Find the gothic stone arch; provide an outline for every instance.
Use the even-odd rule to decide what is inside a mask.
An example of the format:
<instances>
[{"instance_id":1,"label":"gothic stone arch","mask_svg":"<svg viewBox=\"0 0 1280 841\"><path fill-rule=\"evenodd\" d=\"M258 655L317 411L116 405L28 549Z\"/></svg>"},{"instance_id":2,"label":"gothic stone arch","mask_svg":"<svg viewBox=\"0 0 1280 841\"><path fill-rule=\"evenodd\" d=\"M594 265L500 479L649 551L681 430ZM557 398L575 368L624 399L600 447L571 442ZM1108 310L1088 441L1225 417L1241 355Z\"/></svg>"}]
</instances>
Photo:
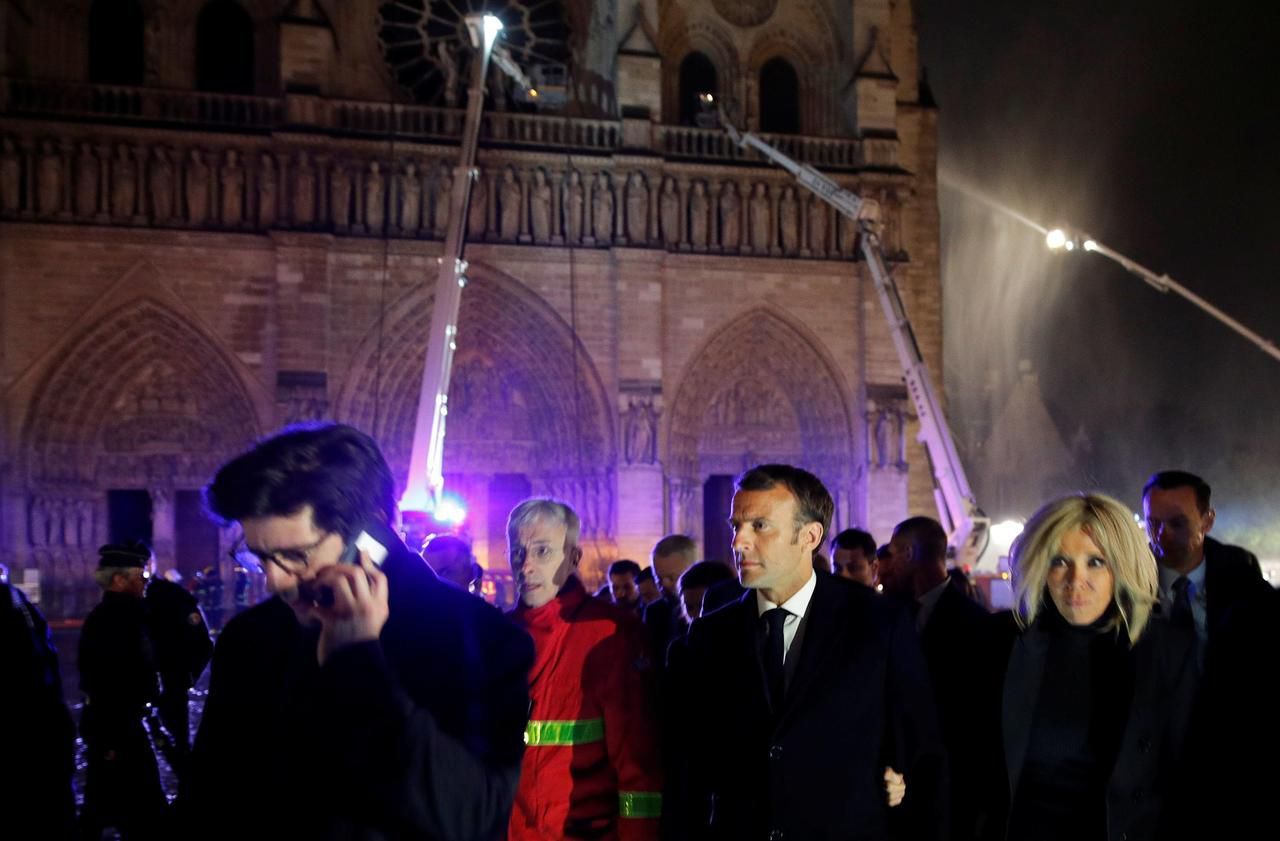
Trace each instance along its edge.
<instances>
[{"instance_id":1,"label":"gothic stone arch","mask_svg":"<svg viewBox=\"0 0 1280 841\"><path fill-rule=\"evenodd\" d=\"M23 425L21 470L28 492L26 547L43 576L65 589L85 585L98 546L107 540L106 491L114 488L148 490L157 504L172 504L172 491L199 489L223 463L261 434L253 403L233 365L216 343L191 322L153 299L140 297L104 314L63 349L34 393ZM173 550L167 543L154 547L163 558Z\"/></svg>"},{"instance_id":2,"label":"gothic stone arch","mask_svg":"<svg viewBox=\"0 0 1280 841\"><path fill-rule=\"evenodd\" d=\"M799 465L821 477L842 507L839 496L848 492L854 463L853 430L843 379L809 332L775 311L759 308L741 314L715 332L687 366L670 406L664 439L665 465L672 489L672 529L694 535L702 534L701 490L704 482L712 475L735 475L755 463L778 461Z\"/></svg>"},{"instance_id":3,"label":"gothic stone arch","mask_svg":"<svg viewBox=\"0 0 1280 841\"><path fill-rule=\"evenodd\" d=\"M553 495L573 505L582 518L584 541L600 547L613 543L616 445L612 406L590 356L564 320L542 298L517 281L485 265L471 263L460 309L457 348L451 380L445 458L446 474L525 474L530 480L533 493ZM337 416L369 432L379 441L402 487L406 479L434 294L425 285L407 293L388 309L380 342L376 324L359 346L337 404Z\"/></svg>"}]
</instances>

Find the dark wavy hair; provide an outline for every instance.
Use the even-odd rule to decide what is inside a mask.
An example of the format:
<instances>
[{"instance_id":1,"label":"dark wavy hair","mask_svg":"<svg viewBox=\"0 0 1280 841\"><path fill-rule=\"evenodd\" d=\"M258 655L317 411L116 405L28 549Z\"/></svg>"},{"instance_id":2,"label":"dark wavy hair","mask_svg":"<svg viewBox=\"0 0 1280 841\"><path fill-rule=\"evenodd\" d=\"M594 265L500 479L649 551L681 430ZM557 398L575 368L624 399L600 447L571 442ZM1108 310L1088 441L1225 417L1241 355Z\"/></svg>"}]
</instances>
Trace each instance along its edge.
<instances>
[{"instance_id":1,"label":"dark wavy hair","mask_svg":"<svg viewBox=\"0 0 1280 841\"><path fill-rule=\"evenodd\" d=\"M797 530L810 522L816 522L823 528L819 541L819 547L828 536L834 511L833 499L823 483L815 475L795 466L780 464L762 464L754 467L742 474L735 483L738 491L768 491L779 485L786 488L797 501L797 517L795 525Z\"/></svg>"},{"instance_id":2,"label":"dark wavy hair","mask_svg":"<svg viewBox=\"0 0 1280 841\"><path fill-rule=\"evenodd\" d=\"M205 505L210 514L224 524L256 517L292 515L311 505L316 526L339 534L347 541L356 536L370 520L393 524L397 510L394 481L389 466L372 437L350 426L336 424L294 426L266 439L222 466L204 491Z\"/></svg>"}]
</instances>

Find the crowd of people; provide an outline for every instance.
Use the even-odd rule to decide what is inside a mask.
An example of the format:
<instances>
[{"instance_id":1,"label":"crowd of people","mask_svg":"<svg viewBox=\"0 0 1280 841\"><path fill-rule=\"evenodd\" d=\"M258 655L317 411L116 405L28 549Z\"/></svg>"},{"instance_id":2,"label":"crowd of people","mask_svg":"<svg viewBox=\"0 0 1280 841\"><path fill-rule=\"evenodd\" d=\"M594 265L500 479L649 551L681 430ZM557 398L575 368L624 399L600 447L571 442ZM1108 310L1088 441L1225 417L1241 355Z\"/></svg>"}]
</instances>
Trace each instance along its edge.
<instances>
[{"instance_id":1,"label":"crowd of people","mask_svg":"<svg viewBox=\"0 0 1280 841\"><path fill-rule=\"evenodd\" d=\"M392 473L373 439L349 426L321 425L280 432L223 466L205 490L210 514L243 534L238 553L257 556L271 596L229 620L213 648L199 605L183 588L147 575L151 554L144 544L104 546L96 578L104 593L81 632L79 658L89 776L78 824L71 790L73 734L44 620L16 588L4 587L4 706L8 748L5 819L15 838L100 838L109 827L124 838L509 839L717 839L953 839L957 841L1115 841L1266 836L1276 735L1267 718L1277 686L1267 655L1280 640L1280 604L1250 552L1215 541L1209 484L1188 472L1157 472L1142 489L1142 530L1122 502L1095 492L1050 500L1032 516L1011 551L1013 609L993 614L963 572L948 566L947 533L926 516L903 520L883 546L857 528L830 535L834 500L818 478L795 466L764 463L738 476L731 506L732 565L702 559L692 538L674 533L655 541L649 562L615 561L599 593L583 588L578 512L555 499L529 498L510 511L506 537L518 604L505 615L477 596L483 572L464 539L440 535L417 553L400 538ZM209 664L209 693L194 744L187 745L187 691ZM159 783L157 755L180 777L179 797L169 805Z\"/></svg>"}]
</instances>

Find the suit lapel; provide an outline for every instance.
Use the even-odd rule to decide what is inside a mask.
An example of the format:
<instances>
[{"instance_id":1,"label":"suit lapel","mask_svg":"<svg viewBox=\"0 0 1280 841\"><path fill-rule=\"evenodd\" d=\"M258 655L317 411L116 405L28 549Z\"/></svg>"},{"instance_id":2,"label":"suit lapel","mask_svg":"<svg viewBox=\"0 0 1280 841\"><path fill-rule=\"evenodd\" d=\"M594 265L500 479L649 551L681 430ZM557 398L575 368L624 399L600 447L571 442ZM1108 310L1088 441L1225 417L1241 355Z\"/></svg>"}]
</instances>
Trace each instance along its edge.
<instances>
[{"instance_id":1,"label":"suit lapel","mask_svg":"<svg viewBox=\"0 0 1280 841\"><path fill-rule=\"evenodd\" d=\"M817 675L821 673L823 664L844 637L845 625L839 614L839 593L834 581L823 575L818 575L815 589L804 618L804 634L799 651L799 658L794 675L789 684L780 715L776 716L776 730L781 730L791 718Z\"/></svg>"},{"instance_id":2,"label":"suit lapel","mask_svg":"<svg viewBox=\"0 0 1280 841\"><path fill-rule=\"evenodd\" d=\"M1029 743L1029 738L1045 666L1049 635L1033 628L1019 633L1013 645L1006 673L1002 702L1003 736L1006 766L1011 796L1016 791Z\"/></svg>"}]
</instances>

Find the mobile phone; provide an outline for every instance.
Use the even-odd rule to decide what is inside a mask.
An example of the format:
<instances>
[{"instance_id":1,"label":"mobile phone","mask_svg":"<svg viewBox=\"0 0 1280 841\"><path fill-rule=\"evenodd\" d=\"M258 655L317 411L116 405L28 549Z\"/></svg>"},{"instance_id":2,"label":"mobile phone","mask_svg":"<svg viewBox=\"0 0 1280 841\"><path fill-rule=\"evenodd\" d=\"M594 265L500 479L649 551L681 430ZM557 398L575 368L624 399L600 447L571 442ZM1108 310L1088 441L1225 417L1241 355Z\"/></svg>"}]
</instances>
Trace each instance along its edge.
<instances>
[{"instance_id":1,"label":"mobile phone","mask_svg":"<svg viewBox=\"0 0 1280 841\"><path fill-rule=\"evenodd\" d=\"M362 550L375 566L380 567L388 555L388 548L371 535L368 530L364 530L353 540L346 543L339 558L339 563L355 565L359 563L359 555ZM300 582L298 586L300 598L323 607L331 607L334 602L333 588L311 582Z\"/></svg>"}]
</instances>

